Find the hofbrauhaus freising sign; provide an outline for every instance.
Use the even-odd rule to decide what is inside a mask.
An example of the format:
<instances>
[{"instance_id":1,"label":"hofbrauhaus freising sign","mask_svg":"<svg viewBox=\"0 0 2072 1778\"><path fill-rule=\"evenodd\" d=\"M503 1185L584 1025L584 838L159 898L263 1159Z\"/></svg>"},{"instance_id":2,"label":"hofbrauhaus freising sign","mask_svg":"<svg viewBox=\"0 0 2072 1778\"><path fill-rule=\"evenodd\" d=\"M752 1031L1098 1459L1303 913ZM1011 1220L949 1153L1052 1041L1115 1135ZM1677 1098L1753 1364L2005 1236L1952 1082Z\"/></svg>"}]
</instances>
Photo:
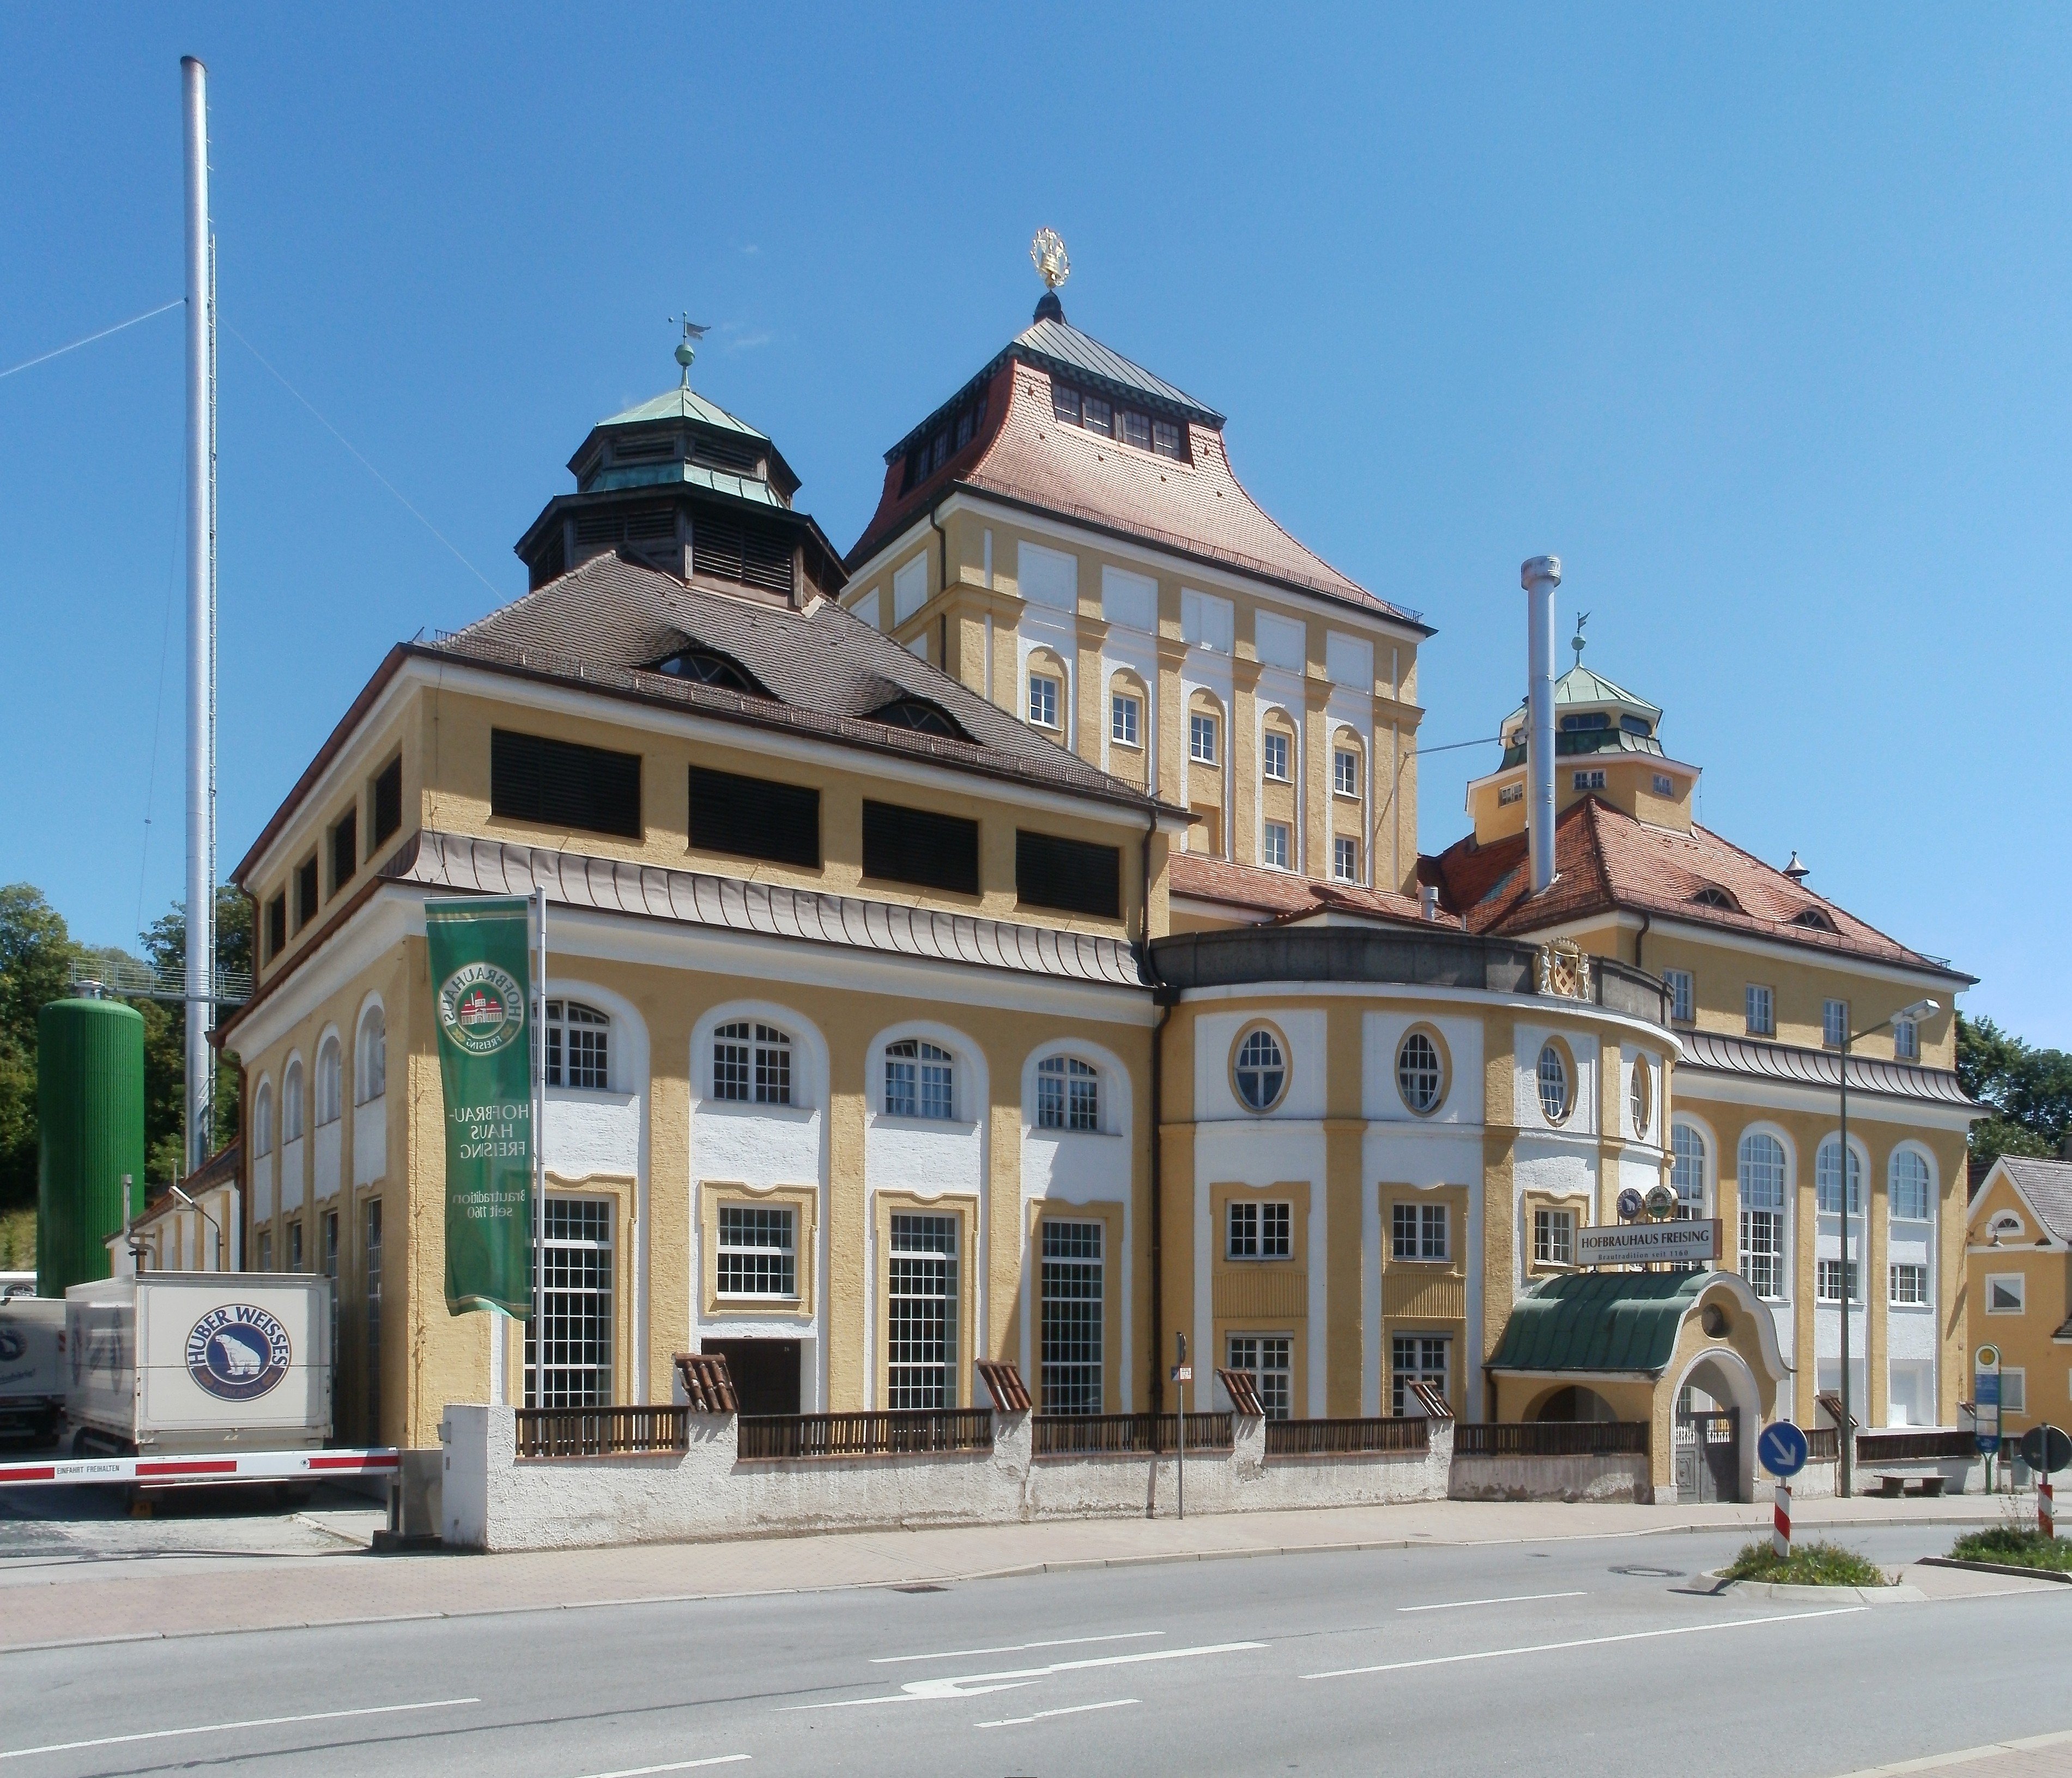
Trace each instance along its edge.
<instances>
[{"instance_id":1,"label":"hofbrauhaus freising sign","mask_svg":"<svg viewBox=\"0 0 2072 1778\"><path fill-rule=\"evenodd\" d=\"M1599 1225L1577 1230L1577 1262L1582 1267L1634 1263L1696 1263L1715 1261L1718 1255L1720 1225L1717 1218Z\"/></svg>"}]
</instances>

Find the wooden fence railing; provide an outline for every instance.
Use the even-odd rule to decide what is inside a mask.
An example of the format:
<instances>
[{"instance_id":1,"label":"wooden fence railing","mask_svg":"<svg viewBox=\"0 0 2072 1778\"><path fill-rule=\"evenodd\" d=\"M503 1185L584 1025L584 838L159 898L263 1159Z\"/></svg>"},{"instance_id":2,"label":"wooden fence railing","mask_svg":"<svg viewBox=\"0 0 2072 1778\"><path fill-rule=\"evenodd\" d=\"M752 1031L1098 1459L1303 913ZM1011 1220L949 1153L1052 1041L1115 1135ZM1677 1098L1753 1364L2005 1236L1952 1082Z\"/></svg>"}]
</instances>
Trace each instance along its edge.
<instances>
[{"instance_id":1,"label":"wooden fence railing","mask_svg":"<svg viewBox=\"0 0 2072 1778\"><path fill-rule=\"evenodd\" d=\"M1808 1447L1808 1461L1813 1463L1832 1463L1839 1461L1839 1440L1836 1427L1829 1426L1805 1429Z\"/></svg>"},{"instance_id":2,"label":"wooden fence railing","mask_svg":"<svg viewBox=\"0 0 2072 1778\"><path fill-rule=\"evenodd\" d=\"M915 1410L774 1416L741 1416L737 1423L738 1456L742 1460L866 1456L991 1451L994 1445L993 1417L990 1409Z\"/></svg>"},{"instance_id":3,"label":"wooden fence railing","mask_svg":"<svg viewBox=\"0 0 2072 1778\"><path fill-rule=\"evenodd\" d=\"M1034 1456L1154 1454L1174 1451L1179 1435L1178 1415L1137 1414L1087 1416L1033 1415L1031 1422ZM1232 1416L1229 1412L1190 1413L1186 1418L1186 1444L1190 1452L1227 1452L1234 1447Z\"/></svg>"},{"instance_id":4,"label":"wooden fence railing","mask_svg":"<svg viewBox=\"0 0 2072 1778\"><path fill-rule=\"evenodd\" d=\"M681 1407L651 1406L522 1409L516 1411L516 1456L522 1459L557 1459L680 1453L689 1450L688 1410Z\"/></svg>"},{"instance_id":5,"label":"wooden fence railing","mask_svg":"<svg viewBox=\"0 0 2072 1778\"><path fill-rule=\"evenodd\" d=\"M1424 1453L1429 1448L1429 1420L1421 1415L1383 1419L1335 1419L1268 1420L1264 1425L1264 1448L1266 1456L1325 1456L1378 1452Z\"/></svg>"},{"instance_id":6,"label":"wooden fence railing","mask_svg":"<svg viewBox=\"0 0 2072 1778\"><path fill-rule=\"evenodd\" d=\"M1648 1454L1651 1428L1645 1422L1457 1423L1454 1432L1455 1456L1555 1456Z\"/></svg>"},{"instance_id":7,"label":"wooden fence railing","mask_svg":"<svg viewBox=\"0 0 2072 1778\"><path fill-rule=\"evenodd\" d=\"M1948 1429L1901 1429L1860 1430L1856 1435L1855 1461L1858 1468L1878 1463L1952 1458L1972 1458L1977 1455L1974 1434L1967 1431Z\"/></svg>"}]
</instances>

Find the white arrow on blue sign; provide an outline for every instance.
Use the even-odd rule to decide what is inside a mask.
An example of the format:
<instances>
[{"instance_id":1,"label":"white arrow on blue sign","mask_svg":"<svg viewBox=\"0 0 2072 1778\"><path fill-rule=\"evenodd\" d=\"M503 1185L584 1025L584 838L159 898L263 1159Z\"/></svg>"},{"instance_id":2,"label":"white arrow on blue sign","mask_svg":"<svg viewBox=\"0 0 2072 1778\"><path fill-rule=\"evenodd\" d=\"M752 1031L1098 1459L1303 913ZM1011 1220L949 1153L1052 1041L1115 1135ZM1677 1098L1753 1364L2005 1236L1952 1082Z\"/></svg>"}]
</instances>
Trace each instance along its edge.
<instances>
[{"instance_id":1,"label":"white arrow on blue sign","mask_svg":"<svg viewBox=\"0 0 2072 1778\"><path fill-rule=\"evenodd\" d=\"M1758 1448L1764 1469L1781 1478L1790 1478L1804 1468L1809 1456L1809 1443L1804 1431L1791 1422L1778 1422L1765 1427L1759 1437Z\"/></svg>"}]
</instances>

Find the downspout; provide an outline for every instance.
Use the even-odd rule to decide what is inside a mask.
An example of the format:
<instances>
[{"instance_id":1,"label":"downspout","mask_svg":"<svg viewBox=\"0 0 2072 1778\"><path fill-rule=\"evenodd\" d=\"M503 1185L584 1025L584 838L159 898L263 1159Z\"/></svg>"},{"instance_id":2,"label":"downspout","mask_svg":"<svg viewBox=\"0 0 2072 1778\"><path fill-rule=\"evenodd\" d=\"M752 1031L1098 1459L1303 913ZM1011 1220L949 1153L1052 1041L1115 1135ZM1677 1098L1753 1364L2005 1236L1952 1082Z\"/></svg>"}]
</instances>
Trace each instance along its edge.
<instances>
[{"instance_id":1,"label":"downspout","mask_svg":"<svg viewBox=\"0 0 2072 1778\"><path fill-rule=\"evenodd\" d=\"M1636 935L1634 967L1644 971L1643 955L1644 940L1651 926L1651 914L1643 913L1641 927Z\"/></svg>"},{"instance_id":2,"label":"downspout","mask_svg":"<svg viewBox=\"0 0 2072 1778\"><path fill-rule=\"evenodd\" d=\"M1164 1325L1162 1278L1162 1178L1161 1132L1162 1120L1162 1034L1174 1003L1165 997L1151 952L1149 929L1149 854L1157 826L1157 811L1154 803L1147 825L1141 863L1141 967L1150 984L1159 1009L1151 1038L1149 1137L1150 1300L1151 1339L1149 1343L1151 1412L1162 1413L1164 1380L1161 1364Z\"/></svg>"},{"instance_id":3,"label":"downspout","mask_svg":"<svg viewBox=\"0 0 2072 1778\"><path fill-rule=\"evenodd\" d=\"M947 593L949 583L947 533L939 523L939 515L942 503L939 502L930 510L929 522L937 537L939 555L939 596ZM939 614L941 640L939 646L943 658L938 662L939 667L947 675L950 670L947 655L947 614Z\"/></svg>"}]
</instances>

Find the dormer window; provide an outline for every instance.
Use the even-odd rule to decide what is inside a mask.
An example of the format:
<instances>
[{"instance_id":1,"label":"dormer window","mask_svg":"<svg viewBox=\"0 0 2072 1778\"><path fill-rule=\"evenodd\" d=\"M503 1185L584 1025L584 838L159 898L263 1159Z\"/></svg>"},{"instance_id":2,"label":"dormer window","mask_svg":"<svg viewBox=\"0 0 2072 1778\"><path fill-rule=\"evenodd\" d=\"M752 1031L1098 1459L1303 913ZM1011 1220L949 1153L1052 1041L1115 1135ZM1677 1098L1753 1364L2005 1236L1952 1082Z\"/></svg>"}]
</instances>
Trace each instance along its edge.
<instances>
[{"instance_id":1,"label":"dormer window","mask_svg":"<svg viewBox=\"0 0 2072 1778\"><path fill-rule=\"evenodd\" d=\"M1157 420L1141 410L1116 407L1107 400L1055 380L1051 386L1053 418L1174 461L1186 461L1186 435L1181 425L1168 421Z\"/></svg>"},{"instance_id":2,"label":"dormer window","mask_svg":"<svg viewBox=\"0 0 2072 1778\"><path fill-rule=\"evenodd\" d=\"M1792 918L1791 924L1810 930L1832 932L1836 930L1832 921L1822 911L1809 907Z\"/></svg>"},{"instance_id":3,"label":"dormer window","mask_svg":"<svg viewBox=\"0 0 2072 1778\"><path fill-rule=\"evenodd\" d=\"M867 719L891 726L958 741L968 741L971 738L946 711L931 700L911 695L894 700L865 714Z\"/></svg>"},{"instance_id":4,"label":"dormer window","mask_svg":"<svg viewBox=\"0 0 2072 1778\"><path fill-rule=\"evenodd\" d=\"M1112 407L1106 400L1090 395L1083 395L1080 400L1080 423L1087 430L1104 437L1113 436Z\"/></svg>"},{"instance_id":5,"label":"dormer window","mask_svg":"<svg viewBox=\"0 0 2072 1778\"><path fill-rule=\"evenodd\" d=\"M1738 911L1736 901L1725 890L1714 885L1707 885L1690 897L1692 905L1728 911Z\"/></svg>"},{"instance_id":6,"label":"dormer window","mask_svg":"<svg viewBox=\"0 0 2072 1778\"><path fill-rule=\"evenodd\" d=\"M719 651L707 647L696 647L682 650L657 663L652 670L678 679L754 695L767 696L738 663Z\"/></svg>"},{"instance_id":7,"label":"dormer window","mask_svg":"<svg viewBox=\"0 0 2072 1778\"><path fill-rule=\"evenodd\" d=\"M1644 738L1651 737L1652 733L1651 725L1645 719L1630 715L1622 715L1619 726L1625 733Z\"/></svg>"},{"instance_id":8,"label":"dormer window","mask_svg":"<svg viewBox=\"0 0 2072 1778\"><path fill-rule=\"evenodd\" d=\"M1605 712L1593 712L1562 717L1560 725L1563 732L1578 733L1604 730L1610 727L1610 718Z\"/></svg>"},{"instance_id":9,"label":"dormer window","mask_svg":"<svg viewBox=\"0 0 2072 1778\"><path fill-rule=\"evenodd\" d=\"M1148 415L1133 410L1124 410L1118 417L1118 435L1122 441L1140 450L1149 450L1150 446L1150 422Z\"/></svg>"},{"instance_id":10,"label":"dormer window","mask_svg":"<svg viewBox=\"0 0 2072 1778\"><path fill-rule=\"evenodd\" d=\"M1182 456L1182 434L1179 426L1167 421L1154 421L1152 426L1153 449L1157 455L1178 461Z\"/></svg>"}]
</instances>

